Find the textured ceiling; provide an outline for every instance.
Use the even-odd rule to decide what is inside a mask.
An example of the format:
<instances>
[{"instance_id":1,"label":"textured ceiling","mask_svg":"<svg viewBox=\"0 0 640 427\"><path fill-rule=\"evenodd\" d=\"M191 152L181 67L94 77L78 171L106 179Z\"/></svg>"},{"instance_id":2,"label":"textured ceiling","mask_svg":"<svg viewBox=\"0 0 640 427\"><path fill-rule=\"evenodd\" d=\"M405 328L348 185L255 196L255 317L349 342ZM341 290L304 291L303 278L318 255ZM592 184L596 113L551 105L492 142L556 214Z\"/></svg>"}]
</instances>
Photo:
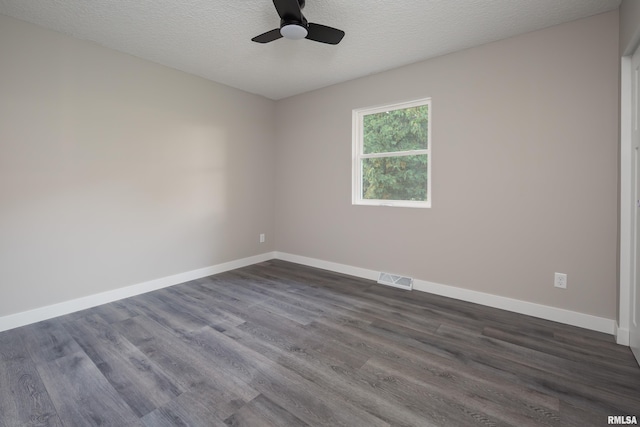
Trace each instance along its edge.
<instances>
[{"instance_id":1,"label":"textured ceiling","mask_svg":"<svg viewBox=\"0 0 640 427\"><path fill-rule=\"evenodd\" d=\"M307 0L304 13L309 21L342 29L347 33L341 44L334 46L303 40L295 41L283 39L263 45L249 41L252 37L279 26L279 20L271 0L0 0L0 13L33 23L240 89L274 99L278 99L451 52L615 9L620 5L619 0Z\"/></svg>"}]
</instances>

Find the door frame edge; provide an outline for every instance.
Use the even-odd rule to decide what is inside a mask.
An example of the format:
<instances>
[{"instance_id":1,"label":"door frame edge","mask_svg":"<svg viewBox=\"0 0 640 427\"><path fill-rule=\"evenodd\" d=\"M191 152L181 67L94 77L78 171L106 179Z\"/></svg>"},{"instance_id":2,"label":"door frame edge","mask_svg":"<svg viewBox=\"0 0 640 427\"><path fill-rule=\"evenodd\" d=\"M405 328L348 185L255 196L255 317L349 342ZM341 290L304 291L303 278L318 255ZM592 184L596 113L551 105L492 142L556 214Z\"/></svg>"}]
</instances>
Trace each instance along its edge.
<instances>
[{"instance_id":1,"label":"door frame edge","mask_svg":"<svg viewBox=\"0 0 640 427\"><path fill-rule=\"evenodd\" d=\"M615 330L616 342L623 345L629 345L629 338L631 319L631 286L634 278L633 263L633 234L634 230L633 217L634 204L635 200L631 183L633 166L632 119L632 56L622 56L621 61L620 85L621 89L620 100L620 198L619 213L620 217L619 260L619 296L618 319Z\"/></svg>"}]
</instances>

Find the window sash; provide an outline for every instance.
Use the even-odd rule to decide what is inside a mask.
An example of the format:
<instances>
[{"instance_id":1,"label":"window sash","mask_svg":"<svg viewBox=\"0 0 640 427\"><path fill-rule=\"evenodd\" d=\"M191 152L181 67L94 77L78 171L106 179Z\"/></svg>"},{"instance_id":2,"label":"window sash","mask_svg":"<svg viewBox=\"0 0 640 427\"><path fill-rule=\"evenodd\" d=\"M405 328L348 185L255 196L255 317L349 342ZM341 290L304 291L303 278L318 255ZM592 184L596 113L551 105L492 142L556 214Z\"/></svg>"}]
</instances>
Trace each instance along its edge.
<instances>
[{"instance_id":1,"label":"window sash","mask_svg":"<svg viewBox=\"0 0 640 427\"><path fill-rule=\"evenodd\" d=\"M371 153L369 154L360 154L359 157L361 159L373 158L394 157L400 157L418 155L430 155L430 149L423 149L421 150L414 150L394 152Z\"/></svg>"},{"instance_id":2,"label":"window sash","mask_svg":"<svg viewBox=\"0 0 640 427\"><path fill-rule=\"evenodd\" d=\"M430 208L432 200L431 187L431 167L432 163L431 146L431 99L421 99L415 101L365 109L353 110L353 142L352 191L352 205L390 206L424 208ZM427 155L429 159L427 181L427 192L425 201L374 199L365 199L363 192L363 160L373 158L396 157L412 156L415 155ZM371 114L414 107L427 105L428 111L427 148L425 149L364 154L364 117Z\"/></svg>"}]
</instances>

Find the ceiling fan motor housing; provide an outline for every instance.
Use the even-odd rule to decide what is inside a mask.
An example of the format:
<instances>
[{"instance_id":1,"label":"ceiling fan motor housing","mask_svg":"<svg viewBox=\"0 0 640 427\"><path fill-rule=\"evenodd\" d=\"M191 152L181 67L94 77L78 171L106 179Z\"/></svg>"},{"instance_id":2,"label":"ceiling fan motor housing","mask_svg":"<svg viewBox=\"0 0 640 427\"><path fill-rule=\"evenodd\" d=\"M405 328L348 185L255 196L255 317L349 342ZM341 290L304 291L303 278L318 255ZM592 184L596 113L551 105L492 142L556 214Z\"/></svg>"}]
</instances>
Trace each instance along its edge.
<instances>
[{"instance_id":1,"label":"ceiling fan motor housing","mask_svg":"<svg viewBox=\"0 0 640 427\"><path fill-rule=\"evenodd\" d=\"M286 23L281 26L280 31L281 35L285 38L293 40L297 40L305 38L308 34L308 30L306 26L296 22L297 23Z\"/></svg>"},{"instance_id":2,"label":"ceiling fan motor housing","mask_svg":"<svg viewBox=\"0 0 640 427\"><path fill-rule=\"evenodd\" d=\"M302 39L306 37L308 33L308 24L307 20L302 16L302 21L289 19L281 19L280 31L283 37L288 39L297 40Z\"/></svg>"}]
</instances>

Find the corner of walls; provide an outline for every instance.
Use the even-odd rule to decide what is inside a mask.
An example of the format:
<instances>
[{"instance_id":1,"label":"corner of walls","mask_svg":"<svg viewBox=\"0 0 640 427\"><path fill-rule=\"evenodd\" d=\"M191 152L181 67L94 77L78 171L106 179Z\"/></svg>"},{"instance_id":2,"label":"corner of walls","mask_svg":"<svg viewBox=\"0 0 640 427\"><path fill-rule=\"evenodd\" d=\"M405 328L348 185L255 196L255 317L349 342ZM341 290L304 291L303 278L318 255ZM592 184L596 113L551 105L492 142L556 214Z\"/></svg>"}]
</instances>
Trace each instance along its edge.
<instances>
[{"instance_id":1,"label":"corner of walls","mask_svg":"<svg viewBox=\"0 0 640 427\"><path fill-rule=\"evenodd\" d=\"M619 27L620 34L619 38L620 44L619 48L620 52L620 56L627 56L632 54L640 41L640 3L636 0L622 0L619 10Z\"/></svg>"}]
</instances>

